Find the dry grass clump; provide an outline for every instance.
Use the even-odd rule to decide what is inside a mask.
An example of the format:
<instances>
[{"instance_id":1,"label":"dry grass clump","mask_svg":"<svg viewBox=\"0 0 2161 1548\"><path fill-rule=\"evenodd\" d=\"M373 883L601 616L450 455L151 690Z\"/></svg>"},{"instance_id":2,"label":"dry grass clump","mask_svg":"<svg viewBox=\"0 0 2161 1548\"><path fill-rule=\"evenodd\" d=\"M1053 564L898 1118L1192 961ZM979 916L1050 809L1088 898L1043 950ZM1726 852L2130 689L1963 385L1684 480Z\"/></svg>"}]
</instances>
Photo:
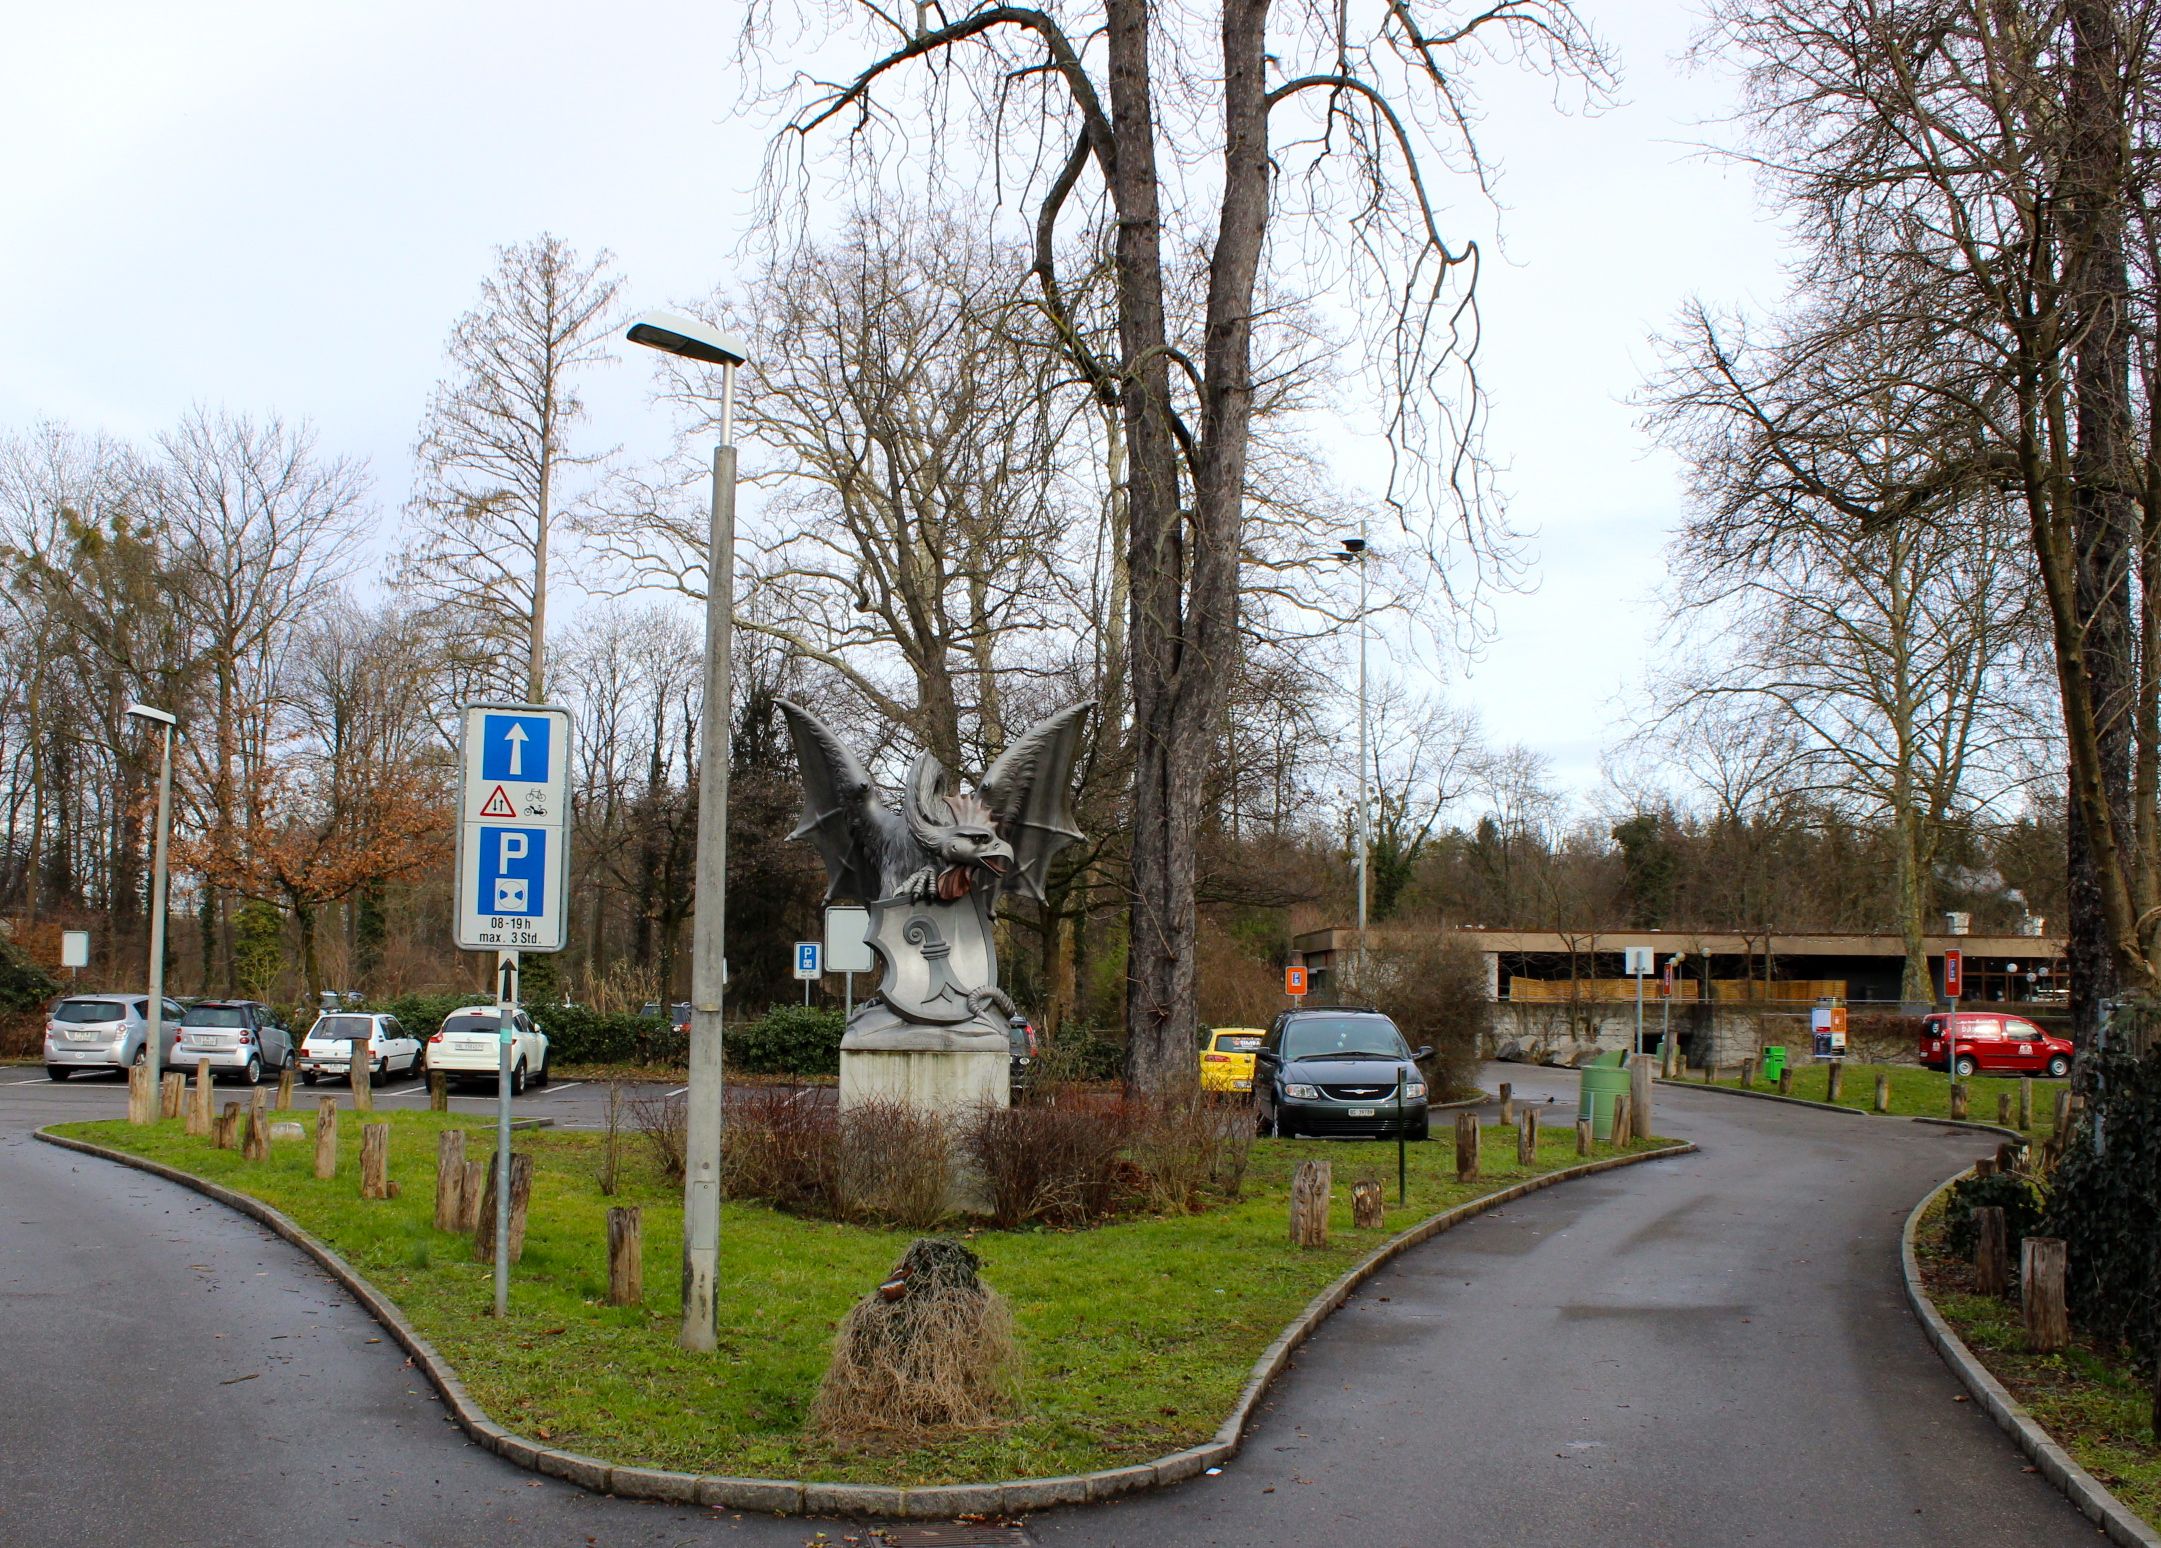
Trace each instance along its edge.
<instances>
[{"instance_id":1,"label":"dry grass clump","mask_svg":"<svg viewBox=\"0 0 2161 1548\"><path fill-rule=\"evenodd\" d=\"M1036 1223L1064 1229L1082 1226L1115 1213L1123 1199L1127 1169L1120 1159L1129 1135L1124 1109L1118 1105L1030 1105L1001 1108L988 1104L979 1110L963 1135L963 1147L983 1184L992 1226L1007 1229Z\"/></svg>"},{"instance_id":2,"label":"dry grass clump","mask_svg":"<svg viewBox=\"0 0 2161 1548\"><path fill-rule=\"evenodd\" d=\"M811 1431L845 1447L876 1440L914 1442L930 1431L984 1428L996 1422L1010 1407L1017 1385L1019 1358L1010 1311L1002 1297L980 1282L978 1257L956 1240L923 1237L912 1244L886 1284L867 1295L850 1310L836 1335L832 1360L810 1412Z\"/></svg>"},{"instance_id":3,"label":"dry grass clump","mask_svg":"<svg viewBox=\"0 0 2161 1548\"><path fill-rule=\"evenodd\" d=\"M1127 1153L1139 1176L1146 1206L1158 1212L1173 1213L1204 1209L1214 1199L1239 1199L1255 1136L1252 1102L1192 1089L1130 1106Z\"/></svg>"},{"instance_id":4,"label":"dry grass clump","mask_svg":"<svg viewBox=\"0 0 2161 1548\"><path fill-rule=\"evenodd\" d=\"M839 1139L839 1116L817 1088L777 1086L739 1087L728 1103L723 1134L723 1189L730 1198L756 1198L795 1212L823 1216L831 1215Z\"/></svg>"},{"instance_id":5,"label":"dry grass clump","mask_svg":"<svg viewBox=\"0 0 2161 1548\"><path fill-rule=\"evenodd\" d=\"M935 1224L947 1214L955 1137L945 1118L901 1103L874 1100L861 1103L840 1114L830 1197L832 1213L842 1219L923 1229Z\"/></svg>"}]
</instances>

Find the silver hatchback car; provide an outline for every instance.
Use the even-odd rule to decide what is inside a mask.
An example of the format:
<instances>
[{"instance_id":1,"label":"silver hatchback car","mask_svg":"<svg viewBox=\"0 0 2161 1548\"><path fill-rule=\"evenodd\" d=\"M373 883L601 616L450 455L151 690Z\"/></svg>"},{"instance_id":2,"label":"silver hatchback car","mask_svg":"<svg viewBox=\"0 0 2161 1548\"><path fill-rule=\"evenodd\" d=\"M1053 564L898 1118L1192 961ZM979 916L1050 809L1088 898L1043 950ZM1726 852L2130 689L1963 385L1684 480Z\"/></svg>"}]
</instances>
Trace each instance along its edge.
<instances>
[{"instance_id":1,"label":"silver hatchback car","mask_svg":"<svg viewBox=\"0 0 2161 1548\"><path fill-rule=\"evenodd\" d=\"M85 1069L124 1070L146 1058L150 1001L146 995L122 994L68 996L55 1003L48 1013L44 1035L44 1062L50 1080L63 1081L76 1071ZM184 1010L175 1002L166 998L162 1008L161 1064L170 1065Z\"/></svg>"}]
</instances>

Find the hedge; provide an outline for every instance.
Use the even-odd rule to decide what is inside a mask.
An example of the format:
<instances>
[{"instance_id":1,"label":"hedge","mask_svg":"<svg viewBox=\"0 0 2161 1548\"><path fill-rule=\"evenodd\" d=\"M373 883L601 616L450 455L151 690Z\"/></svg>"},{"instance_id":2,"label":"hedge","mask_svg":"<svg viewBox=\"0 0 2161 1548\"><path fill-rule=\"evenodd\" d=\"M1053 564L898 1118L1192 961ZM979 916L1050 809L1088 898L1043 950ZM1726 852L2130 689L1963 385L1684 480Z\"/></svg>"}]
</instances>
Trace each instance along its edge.
<instances>
[{"instance_id":1,"label":"hedge","mask_svg":"<svg viewBox=\"0 0 2161 1548\"><path fill-rule=\"evenodd\" d=\"M687 1039L664 1017L624 1012L602 1013L583 1006L541 1003L526 1008L549 1037L551 1063L578 1064L683 1066L688 1060ZM726 1064L730 1069L757 1074L836 1075L843 1018L838 1011L778 1005L757 1021L730 1026L725 1033ZM449 1014L484 1000L472 994L431 993L398 996L371 1004L368 1008L396 1016L408 1031L424 1040L434 1035Z\"/></svg>"}]
</instances>

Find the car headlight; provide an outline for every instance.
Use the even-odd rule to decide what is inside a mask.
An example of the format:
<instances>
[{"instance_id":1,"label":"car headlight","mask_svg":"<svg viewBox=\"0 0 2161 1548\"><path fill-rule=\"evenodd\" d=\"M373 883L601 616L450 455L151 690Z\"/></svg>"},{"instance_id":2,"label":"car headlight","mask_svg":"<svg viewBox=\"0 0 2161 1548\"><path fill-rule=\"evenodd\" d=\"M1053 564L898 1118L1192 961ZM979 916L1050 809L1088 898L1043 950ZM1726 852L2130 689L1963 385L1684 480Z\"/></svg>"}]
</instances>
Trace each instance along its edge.
<instances>
[{"instance_id":1,"label":"car headlight","mask_svg":"<svg viewBox=\"0 0 2161 1548\"><path fill-rule=\"evenodd\" d=\"M1419 1081L1407 1082L1404 1088L1404 1095L1406 1099L1423 1099L1427 1094L1427 1088L1426 1083Z\"/></svg>"},{"instance_id":2,"label":"car headlight","mask_svg":"<svg viewBox=\"0 0 2161 1548\"><path fill-rule=\"evenodd\" d=\"M1308 1100L1318 1100L1320 1093L1316 1087L1306 1084L1290 1083L1285 1086L1285 1093L1289 1098Z\"/></svg>"}]
</instances>

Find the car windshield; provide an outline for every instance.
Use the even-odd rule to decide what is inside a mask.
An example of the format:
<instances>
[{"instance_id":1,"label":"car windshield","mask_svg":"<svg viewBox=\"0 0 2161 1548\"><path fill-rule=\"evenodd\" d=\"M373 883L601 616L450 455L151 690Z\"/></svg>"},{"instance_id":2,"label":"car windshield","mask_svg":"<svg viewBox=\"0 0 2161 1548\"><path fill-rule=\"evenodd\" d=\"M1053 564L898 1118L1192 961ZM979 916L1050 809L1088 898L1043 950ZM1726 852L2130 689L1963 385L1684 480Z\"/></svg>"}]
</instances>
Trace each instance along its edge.
<instances>
[{"instance_id":1,"label":"car windshield","mask_svg":"<svg viewBox=\"0 0 2161 1548\"><path fill-rule=\"evenodd\" d=\"M1396 1028L1387 1018L1375 1015L1304 1018L1292 1023L1284 1032L1283 1049L1286 1059L1359 1056L1398 1059L1408 1057L1408 1050Z\"/></svg>"},{"instance_id":2,"label":"car windshield","mask_svg":"<svg viewBox=\"0 0 2161 1548\"><path fill-rule=\"evenodd\" d=\"M113 1022L124 1018L125 1010L121 1002L113 1000L72 1000L63 1002L53 1011L53 1019L59 1022L80 1024Z\"/></svg>"},{"instance_id":3,"label":"car windshield","mask_svg":"<svg viewBox=\"0 0 2161 1548\"><path fill-rule=\"evenodd\" d=\"M189 1027L239 1028L247 1026L246 1012L241 1008L226 1006L197 1006L187 1011L182 1024Z\"/></svg>"},{"instance_id":4,"label":"car windshield","mask_svg":"<svg viewBox=\"0 0 2161 1548\"><path fill-rule=\"evenodd\" d=\"M454 1015L446 1019L441 1030L446 1035L481 1035L498 1036L500 1031L500 1021L496 1015L467 1014Z\"/></svg>"},{"instance_id":5,"label":"car windshield","mask_svg":"<svg viewBox=\"0 0 2161 1548\"><path fill-rule=\"evenodd\" d=\"M371 1038L373 1031L373 1023L370 1017L341 1015L321 1017L309 1033L311 1040L348 1041Z\"/></svg>"}]
</instances>

